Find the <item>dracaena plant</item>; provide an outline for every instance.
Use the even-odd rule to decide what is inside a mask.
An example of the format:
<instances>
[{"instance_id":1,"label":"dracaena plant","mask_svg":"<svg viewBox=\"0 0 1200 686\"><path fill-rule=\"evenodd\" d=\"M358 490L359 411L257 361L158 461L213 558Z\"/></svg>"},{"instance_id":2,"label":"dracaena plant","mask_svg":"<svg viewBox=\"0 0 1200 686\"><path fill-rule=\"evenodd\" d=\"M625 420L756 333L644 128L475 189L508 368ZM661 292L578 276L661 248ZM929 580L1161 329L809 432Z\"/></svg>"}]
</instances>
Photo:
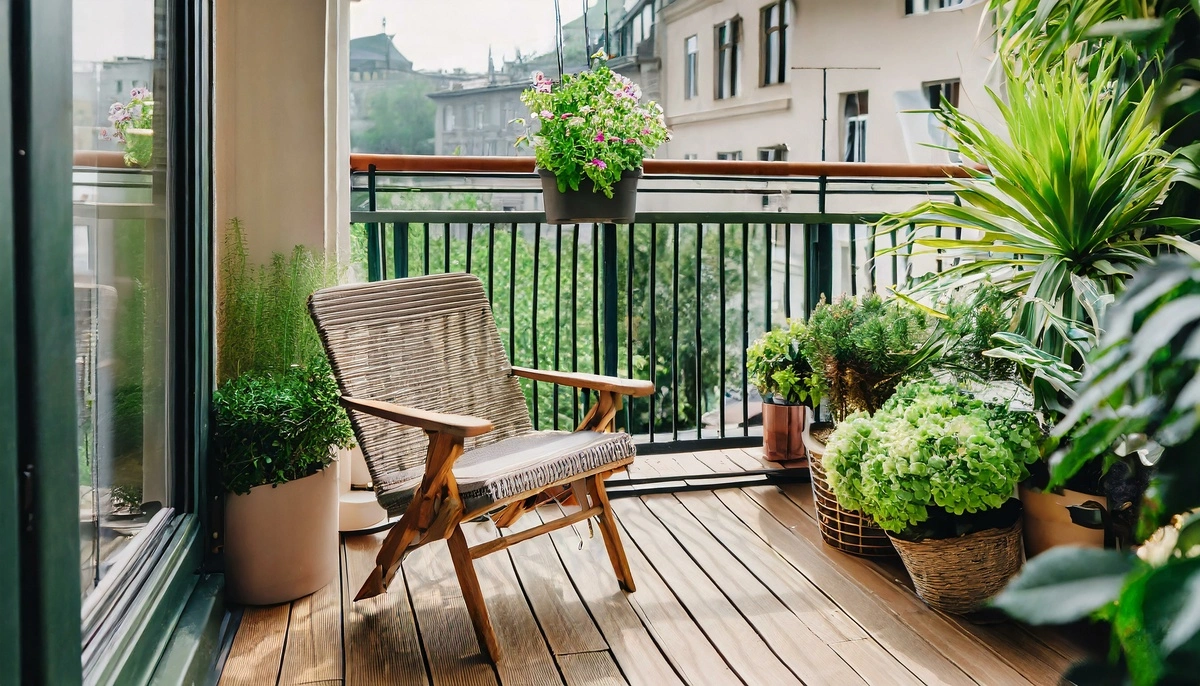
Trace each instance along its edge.
<instances>
[{"instance_id":1,"label":"dracaena plant","mask_svg":"<svg viewBox=\"0 0 1200 686\"><path fill-rule=\"evenodd\" d=\"M530 109L530 122L523 119L514 120L518 125L531 127L516 140L517 146L531 145L539 168L556 174L559 191L586 189L603 193L610 198L623 172L640 169L645 158L652 157L656 149L670 138L661 106L652 101L643 103L641 89L629 79L611 70L606 63L607 57L602 50L592 56L593 67L577 74L564 74L558 85L540 72L534 73L534 86L522 93L521 100Z\"/></svg>"},{"instance_id":2,"label":"dracaena plant","mask_svg":"<svg viewBox=\"0 0 1200 686\"><path fill-rule=\"evenodd\" d=\"M747 350L747 369L749 382L759 390L764 400L781 404L817 406L821 398L817 380L813 370L803 353L808 336L807 327L801 319L791 319L786 322L785 326L768 332L753 343Z\"/></svg>"},{"instance_id":3,"label":"dracaena plant","mask_svg":"<svg viewBox=\"0 0 1200 686\"><path fill-rule=\"evenodd\" d=\"M1111 65L1087 72L1073 61L1064 61L1039 71L1008 72L1006 98L995 97L1007 134L967 116L948 103L937 115L964 156L985 164L988 172L972 172L971 178L952 181L957 201L929 201L880 221L881 233L912 226L917 230L895 250L937 255L947 268L916 280L905 295L914 298L935 298L988 279L1019 304L1007 347L1020 351L1008 357L1022 365L1035 349L1077 371L1097 338L1097 310L1122 291L1133 270L1149 262L1161 247L1187 245L1179 235L1197 224L1193 219L1161 216L1158 205L1179 175L1171 154L1165 151L1153 112L1153 90L1116 88ZM933 238L921 229L956 227L964 230L962 238Z\"/></svg>"},{"instance_id":4,"label":"dracaena plant","mask_svg":"<svg viewBox=\"0 0 1200 686\"><path fill-rule=\"evenodd\" d=\"M1053 429L1057 435L1075 434L1072 444L1051 459L1052 483L1061 483L1092 461L1111 460L1110 445L1119 437L1141 436L1162 448L1141 503L1136 552L1117 550L1054 549L1036 557L997 600L997 605L1019 619L1038 624L1071 622L1090 617L1113 624L1113 658L1123 670L1100 664L1080 665L1067 675L1076 683L1135 684L1195 684L1195 668L1200 659L1200 560L1200 432L1200 263L1176 256L1141 272L1106 317L1102 348L1094 355L1070 413Z\"/></svg>"}]
</instances>

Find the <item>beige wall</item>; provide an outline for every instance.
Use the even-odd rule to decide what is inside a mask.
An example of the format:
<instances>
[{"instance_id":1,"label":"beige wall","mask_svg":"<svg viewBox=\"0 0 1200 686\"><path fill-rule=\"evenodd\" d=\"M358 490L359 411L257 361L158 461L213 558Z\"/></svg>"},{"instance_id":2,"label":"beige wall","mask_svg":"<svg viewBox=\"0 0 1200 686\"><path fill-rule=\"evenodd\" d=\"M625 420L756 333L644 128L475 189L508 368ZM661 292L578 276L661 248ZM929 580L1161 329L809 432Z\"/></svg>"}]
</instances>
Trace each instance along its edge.
<instances>
[{"instance_id":1,"label":"beige wall","mask_svg":"<svg viewBox=\"0 0 1200 686\"><path fill-rule=\"evenodd\" d=\"M246 226L252 260L263 261L276 251L287 252L297 243L324 250L347 251L338 234L348 234L348 196L342 189L349 161L344 54L348 39L348 0L216 0L214 27L214 154L215 216L219 226L237 216Z\"/></svg>"},{"instance_id":2,"label":"beige wall","mask_svg":"<svg viewBox=\"0 0 1200 686\"><path fill-rule=\"evenodd\" d=\"M989 22L982 25L984 5L979 4L904 17L904 0L800 0L793 4L793 20L790 29L788 83L759 87L759 9L767 0L680 0L662 11L657 49L663 60L664 106L675 137L663 156L678 158L695 153L702 159L715 159L717 152L742 150L745 159L755 159L759 148L783 143L789 147L788 160L809 162L821 158L822 72L795 67L879 67L871 70L829 70L827 143L828 159L839 159L842 150L842 93L867 90L870 94L867 160L879 162L919 162L946 161L946 154L908 143L901 124L901 109L896 100L897 92L918 92L926 82L957 78L964 84L959 106L968 113L992 117L995 110L984 90L993 49ZM743 23L739 95L731 99L714 100L714 25L739 15ZM697 34L699 49L699 98L683 98L684 39Z\"/></svg>"}]
</instances>

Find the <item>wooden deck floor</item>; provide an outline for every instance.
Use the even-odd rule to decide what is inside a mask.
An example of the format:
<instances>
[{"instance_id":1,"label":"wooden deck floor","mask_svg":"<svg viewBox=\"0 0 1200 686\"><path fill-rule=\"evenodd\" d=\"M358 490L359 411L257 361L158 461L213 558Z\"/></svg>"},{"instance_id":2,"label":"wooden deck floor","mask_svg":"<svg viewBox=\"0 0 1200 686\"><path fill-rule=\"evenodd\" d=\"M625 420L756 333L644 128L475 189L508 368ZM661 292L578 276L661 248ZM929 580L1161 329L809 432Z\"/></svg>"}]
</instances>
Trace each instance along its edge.
<instances>
[{"instance_id":1,"label":"wooden deck floor","mask_svg":"<svg viewBox=\"0 0 1200 686\"><path fill-rule=\"evenodd\" d=\"M638 591L630 596L619 591L598 532L591 539L586 522L527 542L475 562L505 659L495 668L480 655L444 544L433 544L412 553L386 596L354 604L349 597L370 569L382 535L345 538L341 579L318 593L287 605L246 609L221 677L221 684L501 684L520 686L535 684L809 684L912 684L1051 685L1085 650L1064 632L1026 628L1010 623L977 625L930 610L915 596L899 563L875 563L848 556L822 544L813 516L811 490L806 484L645 496L614 501ZM634 477L761 468L754 449L639 458L631 472ZM520 529L559 516L556 508L545 507L517 524ZM483 540L494 535L490 524L473 524L469 537Z\"/></svg>"}]
</instances>

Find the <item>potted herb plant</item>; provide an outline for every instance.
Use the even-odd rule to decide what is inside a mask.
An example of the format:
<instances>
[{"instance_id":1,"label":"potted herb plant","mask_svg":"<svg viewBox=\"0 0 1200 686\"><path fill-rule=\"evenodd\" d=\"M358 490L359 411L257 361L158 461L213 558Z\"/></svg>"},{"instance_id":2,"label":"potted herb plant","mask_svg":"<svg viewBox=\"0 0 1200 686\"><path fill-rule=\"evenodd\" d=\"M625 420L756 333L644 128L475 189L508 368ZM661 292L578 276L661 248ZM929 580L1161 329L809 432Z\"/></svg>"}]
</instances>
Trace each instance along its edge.
<instances>
[{"instance_id":1,"label":"potted herb plant","mask_svg":"<svg viewBox=\"0 0 1200 686\"><path fill-rule=\"evenodd\" d=\"M901 301L887 301L874 294L858 298L843 298L831 304L822 300L809 318L803 353L813 369L818 390L825 399L835 421L840 421L856 410L869 414L877 411L906 376L923 373L935 348L931 345L929 320L924 312ZM834 423L809 424L804 434L819 529L826 543L843 551L862 556L892 556L894 551L886 533L856 509L843 506L834 496L822 467L821 456L826 450L824 442L834 429Z\"/></svg>"},{"instance_id":2,"label":"potted herb plant","mask_svg":"<svg viewBox=\"0 0 1200 686\"><path fill-rule=\"evenodd\" d=\"M953 613L970 613L1001 590L1022 564L1020 502L1012 497L1017 483L1026 476L1026 465L1037 460L1042 432L1035 415L980 401L955 386L927 380L902 385L876 414L855 413L842 422L831 437L822 461L834 494L843 506L867 513L888 534L912 578L918 595L931 607Z\"/></svg>"},{"instance_id":3,"label":"potted herb plant","mask_svg":"<svg viewBox=\"0 0 1200 686\"><path fill-rule=\"evenodd\" d=\"M154 102L152 93L147 89L138 87L131 90L129 102L124 104L116 102L110 108L108 121L113 125L111 132L108 128L101 129L100 135L103 140L115 140L125 145L124 162L129 166L146 167L151 163L153 156L153 122Z\"/></svg>"},{"instance_id":4,"label":"potted herb plant","mask_svg":"<svg viewBox=\"0 0 1200 686\"><path fill-rule=\"evenodd\" d=\"M630 223L634 219L637 188L643 161L670 137L661 106L653 102L641 103L641 89L627 78L612 71L606 64L607 55L600 51L592 55L593 67L577 74L565 74L558 85L540 72L535 73L533 87L522 93L522 101L530 109L530 118L538 122L537 131L528 130L517 139L517 145L532 145L542 183L547 222L553 224L588 222ZM517 118L516 123L525 126L526 120Z\"/></svg>"},{"instance_id":5,"label":"potted herb plant","mask_svg":"<svg viewBox=\"0 0 1200 686\"><path fill-rule=\"evenodd\" d=\"M762 415L765 459L777 462L803 462L807 467L807 460L803 442L803 435L807 420L806 408L815 408L820 403L820 395L812 368L802 353L808 331L802 319L791 319L782 327L766 333L747 349L747 369L749 382L759 389L762 399Z\"/></svg>"},{"instance_id":6,"label":"potted herb plant","mask_svg":"<svg viewBox=\"0 0 1200 686\"><path fill-rule=\"evenodd\" d=\"M338 566L338 495L337 468L330 468L336 449L350 447L353 438L347 417L338 404L339 392L304 304L309 294L334 280L323 259L300 246L288 257L276 254L269 265L249 267L241 224L234 220L226 235L222 261L218 385L213 401L213 448L226 494L223 547L228 593L233 601L254 606L286 602L318 590L336 577Z\"/></svg>"}]
</instances>

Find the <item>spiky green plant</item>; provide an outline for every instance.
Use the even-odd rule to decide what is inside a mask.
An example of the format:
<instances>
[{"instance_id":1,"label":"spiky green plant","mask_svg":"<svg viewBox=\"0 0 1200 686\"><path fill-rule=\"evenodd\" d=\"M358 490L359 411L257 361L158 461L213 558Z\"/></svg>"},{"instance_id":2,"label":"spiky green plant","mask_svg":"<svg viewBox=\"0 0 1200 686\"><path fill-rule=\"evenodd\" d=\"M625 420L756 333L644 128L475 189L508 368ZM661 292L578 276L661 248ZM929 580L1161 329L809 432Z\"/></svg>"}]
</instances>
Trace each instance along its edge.
<instances>
[{"instance_id":1,"label":"spiky green plant","mask_svg":"<svg viewBox=\"0 0 1200 686\"><path fill-rule=\"evenodd\" d=\"M250 263L243 225L236 217L227 225L220 273L218 382L223 383L244 373L282 371L294 365L304 366L325 358L320 341L307 312L307 298L314 291L337 283L336 268L304 246L296 246L290 255L275 253L268 264L256 267Z\"/></svg>"},{"instance_id":2,"label":"spiky green plant","mask_svg":"<svg viewBox=\"0 0 1200 686\"><path fill-rule=\"evenodd\" d=\"M1112 88L1111 65L1098 80L1070 60L1037 72L1009 75L1007 100L992 94L1006 126L1008 136L948 105L938 116L965 157L984 163L990 171L953 182L958 202L935 200L882 219L880 233L912 225L918 230L895 250L939 255L948 268L917 280L906 296L935 298L988 279L1009 297L1020 297L1014 332L1034 346L1076 367L1096 337L1094 310L1120 292L1135 268L1149 262L1161 246L1190 246L1177 235L1197 223L1193 220L1157 216L1156 209L1177 175L1152 115L1153 92L1140 96ZM931 237L920 230L939 226L965 229L962 239Z\"/></svg>"}]
</instances>

